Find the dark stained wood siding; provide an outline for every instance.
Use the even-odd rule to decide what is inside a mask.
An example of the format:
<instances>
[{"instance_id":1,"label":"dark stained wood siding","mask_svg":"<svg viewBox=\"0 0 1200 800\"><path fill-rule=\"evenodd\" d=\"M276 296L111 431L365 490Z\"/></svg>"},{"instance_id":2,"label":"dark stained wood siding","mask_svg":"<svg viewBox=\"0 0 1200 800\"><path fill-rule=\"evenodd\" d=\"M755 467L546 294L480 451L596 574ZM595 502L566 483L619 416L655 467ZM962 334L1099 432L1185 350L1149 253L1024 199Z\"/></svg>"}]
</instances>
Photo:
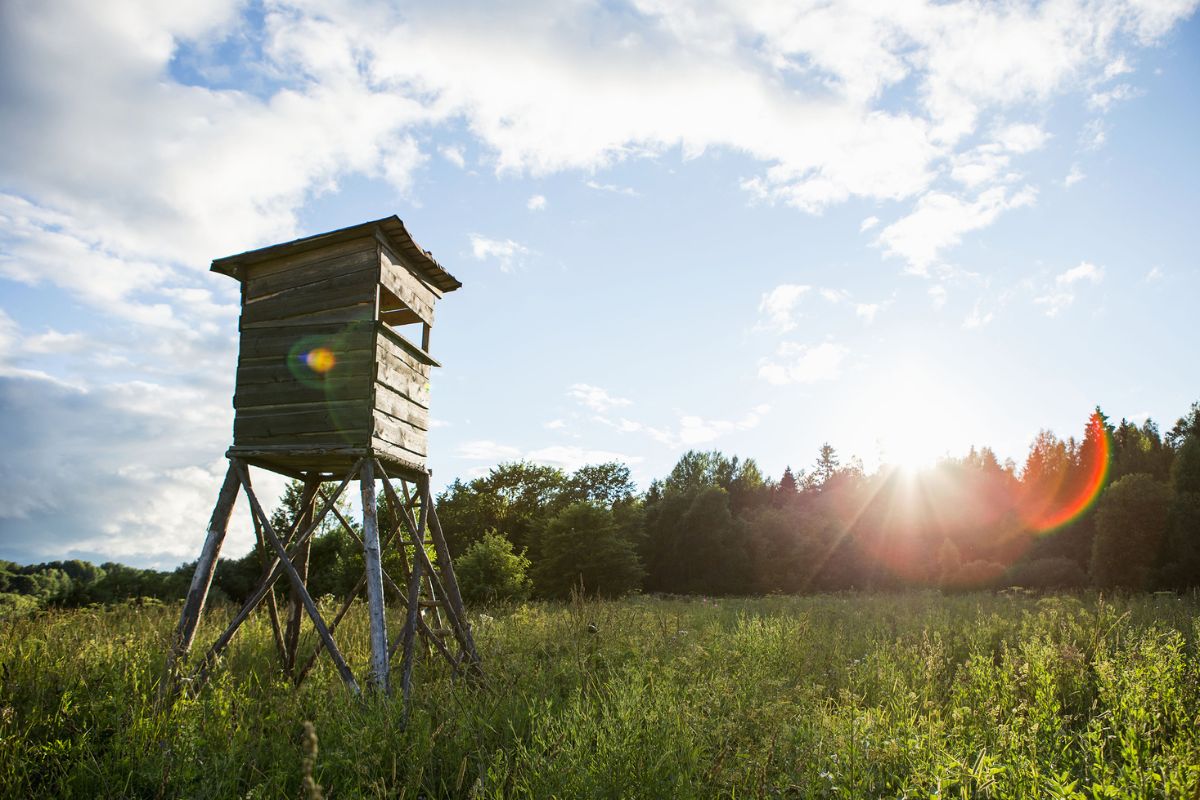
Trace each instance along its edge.
<instances>
[{"instance_id":1,"label":"dark stained wood siding","mask_svg":"<svg viewBox=\"0 0 1200 800\"><path fill-rule=\"evenodd\" d=\"M375 307L379 272L378 245L372 236L249 265L244 275L240 349L235 394L234 448L272 449L292 447L298 450L367 446L372 432L371 408L375 370ZM333 354L333 365L326 371L311 369L304 355L322 347Z\"/></svg>"},{"instance_id":2,"label":"dark stained wood siding","mask_svg":"<svg viewBox=\"0 0 1200 800\"><path fill-rule=\"evenodd\" d=\"M244 266L240 346L235 395L234 450L265 463L301 470L335 470L348 464L353 453L371 446L386 461L408 470L423 471L428 447L430 376L435 362L415 343L404 338L378 319L380 286L391 292L427 324L432 324L434 303L442 295L411 271L400 257L373 235L254 263ZM303 356L321 346L334 355L333 367L326 372L311 369Z\"/></svg>"}]
</instances>

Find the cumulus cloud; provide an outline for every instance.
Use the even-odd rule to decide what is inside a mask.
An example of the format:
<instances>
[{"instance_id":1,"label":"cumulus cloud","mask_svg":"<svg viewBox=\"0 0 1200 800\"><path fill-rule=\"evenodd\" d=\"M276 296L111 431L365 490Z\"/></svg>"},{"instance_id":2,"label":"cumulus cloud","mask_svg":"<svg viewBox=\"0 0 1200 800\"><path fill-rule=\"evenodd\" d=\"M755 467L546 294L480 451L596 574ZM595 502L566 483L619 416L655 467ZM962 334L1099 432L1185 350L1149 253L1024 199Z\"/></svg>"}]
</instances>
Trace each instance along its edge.
<instances>
[{"instance_id":1,"label":"cumulus cloud","mask_svg":"<svg viewBox=\"0 0 1200 800\"><path fill-rule=\"evenodd\" d=\"M533 211L540 211L545 209L547 204L547 199L542 194L535 194L529 198L526 204L527 209Z\"/></svg>"},{"instance_id":2,"label":"cumulus cloud","mask_svg":"<svg viewBox=\"0 0 1200 800\"><path fill-rule=\"evenodd\" d=\"M873 322L880 308L880 304L876 303L858 303L855 307L855 312L858 317L862 319L868 324Z\"/></svg>"},{"instance_id":3,"label":"cumulus cloud","mask_svg":"<svg viewBox=\"0 0 1200 800\"><path fill-rule=\"evenodd\" d=\"M705 444L732 432L748 430L757 427L766 413L770 412L770 406L764 404L755 407L741 419L732 421L708 419L693 415L685 415L680 418L678 438L683 445L690 447Z\"/></svg>"},{"instance_id":4,"label":"cumulus cloud","mask_svg":"<svg viewBox=\"0 0 1200 800\"><path fill-rule=\"evenodd\" d=\"M446 161L461 169L465 168L466 164L464 155L462 149L457 146L444 146L438 148L438 151Z\"/></svg>"},{"instance_id":5,"label":"cumulus cloud","mask_svg":"<svg viewBox=\"0 0 1200 800\"><path fill-rule=\"evenodd\" d=\"M601 183L594 180L589 180L584 183L589 188L599 191L616 194L624 195L633 197L640 196L639 192L632 188L608 183Z\"/></svg>"},{"instance_id":6,"label":"cumulus cloud","mask_svg":"<svg viewBox=\"0 0 1200 800\"><path fill-rule=\"evenodd\" d=\"M567 396L595 412L604 413L614 408L630 406L633 402L626 398L614 396L602 388L583 383L575 383L568 389Z\"/></svg>"},{"instance_id":7,"label":"cumulus cloud","mask_svg":"<svg viewBox=\"0 0 1200 800\"><path fill-rule=\"evenodd\" d=\"M505 445L489 440L473 440L460 443L457 449L457 454L462 458L470 460L497 462L516 459L521 456L521 449L510 445Z\"/></svg>"},{"instance_id":8,"label":"cumulus cloud","mask_svg":"<svg viewBox=\"0 0 1200 800\"><path fill-rule=\"evenodd\" d=\"M1086 283L1099 284L1104 279L1104 269L1089 262L1082 263L1055 276L1053 283L1046 287L1042 293L1034 299L1035 303L1044 307L1046 315L1053 317L1074 303L1076 298L1078 285Z\"/></svg>"},{"instance_id":9,"label":"cumulus cloud","mask_svg":"<svg viewBox=\"0 0 1200 800\"><path fill-rule=\"evenodd\" d=\"M1086 178L1086 176L1078 166L1073 164L1068 173L1063 180L1063 184L1065 188L1069 188L1077 183L1078 183Z\"/></svg>"},{"instance_id":10,"label":"cumulus cloud","mask_svg":"<svg viewBox=\"0 0 1200 800\"><path fill-rule=\"evenodd\" d=\"M943 192L930 192L921 198L913 212L885 228L879 235L879 240L888 254L905 259L908 272L921 275L927 274L931 266L937 263L943 250L958 244L965 233L988 226L1004 211L1031 205L1036 201L1037 191L1032 187L1026 186L1013 192L1003 186L990 188L970 199Z\"/></svg>"},{"instance_id":11,"label":"cumulus cloud","mask_svg":"<svg viewBox=\"0 0 1200 800\"><path fill-rule=\"evenodd\" d=\"M812 286L795 284L780 284L762 295L758 310L763 317L758 326L763 329L783 333L795 328L795 309L800 299L811 290Z\"/></svg>"},{"instance_id":12,"label":"cumulus cloud","mask_svg":"<svg viewBox=\"0 0 1200 800\"><path fill-rule=\"evenodd\" d=\"M477 233L469 234L471 244L472 254L479 261L494 260L498 263L501 271L506 273L513 272L520 263L521 257L529 253L528 248L521 244L511 239L498 240L489 238Z\"/></svg>"},{"instance_id":13,"label":"cumulus cloud","mask_svg":"<svg viewBox=\"0 0 1200 800\"><path fill-rule=\"evenodd\" d=\"M798 383L813 383L834 380L840 377L843 362L850 351L846 347L832 342L825 342L815 345L809 345L793 342L784 342L779 345L774 356L760 360L758 373L759 377L774 385L782 385Z\"/></svg>"},{"instance_id":14,"label":"cumulus cloud","mask_svg":"<svg viewBox=\"0 0 1200 800\"><path fill-rule=\"evenodd\" d=\"M971 311L963 321L962 327L969 330L982 328L991 322L994 318L994 313L989 311L985 312L981 310L981 302L977 301L974 305Z\"/></svg>"}]
</instances>

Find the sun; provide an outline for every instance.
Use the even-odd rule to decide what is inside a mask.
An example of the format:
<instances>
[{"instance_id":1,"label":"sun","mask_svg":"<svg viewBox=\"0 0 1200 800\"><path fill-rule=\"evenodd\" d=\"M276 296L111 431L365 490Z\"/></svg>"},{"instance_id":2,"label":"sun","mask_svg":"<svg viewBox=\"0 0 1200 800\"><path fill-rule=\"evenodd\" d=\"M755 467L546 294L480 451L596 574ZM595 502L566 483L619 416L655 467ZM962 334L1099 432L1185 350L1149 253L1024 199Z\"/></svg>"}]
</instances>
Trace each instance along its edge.
<instances>
[{"instance_id":1,"label":"sun","mask_svg":"<svg viewBox=\"0 0 1200 800\"><path fill-rule=\"evenodd\" d=\"M896 365L877 386L877 436L882 464L915 472L931 467L943 458L962 455L970 444L969 429L972 415L969 405L953 383L937 370L922 363L909 361Z\"/></svg>"}]
</instances>

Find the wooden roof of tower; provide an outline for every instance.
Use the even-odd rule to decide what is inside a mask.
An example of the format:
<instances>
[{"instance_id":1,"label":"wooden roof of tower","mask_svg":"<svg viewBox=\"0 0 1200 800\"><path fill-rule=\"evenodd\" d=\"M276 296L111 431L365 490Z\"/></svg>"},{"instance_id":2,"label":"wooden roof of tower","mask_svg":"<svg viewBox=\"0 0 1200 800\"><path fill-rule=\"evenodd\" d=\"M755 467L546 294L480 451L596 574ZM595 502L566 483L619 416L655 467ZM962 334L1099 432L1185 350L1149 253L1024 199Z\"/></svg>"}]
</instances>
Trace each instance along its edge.
<instances>
[{"instance_id":1,"label":"wooden roof of tower","mask_svg":"<svg viewBox=\"0 0 1200 800\"><path fill-rule=\"evenodd\" d=\"M412 260L411 264L420 271L428 283L443 294L459 289L463 285L436 261L430 252L423 249L415 242L400 219L395 214L381 219L367 222L330 232L302 238L214 260L211 265L210 270L240 280L244 280L243 267L265 260L291 255L368 235L373 233L383 243Z\"/></svg>"}]
</instances>

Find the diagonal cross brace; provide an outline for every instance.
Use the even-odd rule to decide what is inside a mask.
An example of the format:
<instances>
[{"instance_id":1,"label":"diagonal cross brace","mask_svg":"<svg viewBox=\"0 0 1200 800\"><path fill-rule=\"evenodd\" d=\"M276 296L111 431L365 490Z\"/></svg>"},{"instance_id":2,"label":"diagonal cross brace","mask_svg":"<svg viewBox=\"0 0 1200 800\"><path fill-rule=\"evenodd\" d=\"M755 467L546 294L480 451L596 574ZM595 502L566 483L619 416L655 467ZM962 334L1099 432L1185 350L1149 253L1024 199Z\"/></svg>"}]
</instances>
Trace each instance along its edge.
<instances>
[{"instance_id":1,"label":"diagonal cross brace","mask_svg":"<svg viewBox=\"0 0 1200 800\"><path fill-rule=\"evenodd\" d=\"M261 582L255 592L245 603L220 637L211 645L193 678L193 689L203 684L212 665L231 640L238 629L272 589L274 585L283 574L283 569L277 556L273 563L268 569L269 576ZM299 545L308 539L323 521L327 513L344 491L353 478L358 474L361 463L361 458L345 476L320 513L314 517L308 528L299 534L293 542L293 553L287 556L289 565ZM232 458L230 472L234 475L235 483L239 482L238 475L233 471ZM255 520L259 518L252 513Z\"/></svg>"},{"instance_id":2,"label":"diagonal cross brace","mask_svg":"<svg viewBox=\"0 0 1200 800\"><path fill-rule=\"evenodd\" d=\"M236 459L231 459L251 506L252 512L259 518L264 533L275 551L281 565L289 578L293 588L298 595L347 687L355 694L359 694L359 688L349 667L346 663L323 620L300 575L283 545L274 531L251 486L245 464Z\"/></svg>"}]
</instances>

